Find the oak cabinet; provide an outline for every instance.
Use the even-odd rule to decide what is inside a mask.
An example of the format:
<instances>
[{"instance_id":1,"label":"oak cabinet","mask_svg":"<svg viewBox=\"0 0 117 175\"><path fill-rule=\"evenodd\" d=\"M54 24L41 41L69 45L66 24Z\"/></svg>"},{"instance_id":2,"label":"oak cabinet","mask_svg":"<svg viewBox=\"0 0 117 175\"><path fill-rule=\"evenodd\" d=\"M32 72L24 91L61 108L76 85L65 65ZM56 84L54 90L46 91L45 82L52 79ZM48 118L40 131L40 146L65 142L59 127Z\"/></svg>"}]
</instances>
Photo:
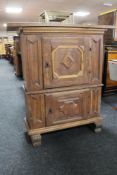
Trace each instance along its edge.
<instances>
[{"instance_id":1,"label":"oak cabinet","mask_svg":"<svg viewBox=\"0 0 117 175\"><path fill-rule=\"evenodd\" d=\"M101 94L101 90L103 55L103 39L104 29L90 28L60 27L23 27L20 34L22 45L23 65L25 84L25 88L26 106L27 110L26 115L26 124L28 132L32 140L33 145L38 145L40 142L40 134L53 131L77 126L92 123L96 125L95 131L100 131L101 121L100 112Z\"/></svg>"}]
</instances>

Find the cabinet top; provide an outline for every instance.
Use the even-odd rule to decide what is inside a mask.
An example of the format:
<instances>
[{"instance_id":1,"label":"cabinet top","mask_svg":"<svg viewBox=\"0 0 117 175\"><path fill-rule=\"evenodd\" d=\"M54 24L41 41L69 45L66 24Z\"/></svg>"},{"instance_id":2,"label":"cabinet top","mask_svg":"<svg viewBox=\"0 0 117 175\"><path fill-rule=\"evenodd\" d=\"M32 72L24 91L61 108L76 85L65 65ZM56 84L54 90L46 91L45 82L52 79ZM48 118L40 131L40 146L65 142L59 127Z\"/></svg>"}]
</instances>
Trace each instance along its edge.
<instances>
[{"instance_id":1,"label":"cabinet top","mask_svg":"<svg viewBox=\"0 0 117 175\"><path fill-rule=\"evenodd\" d=\"M89 29L113 29L117 28L115 26L107 25L86 25L72 24L68 24L48 23L33 22L29 23L31 22L22 22L16 23L10 22L12 23L8 23L7 27L7 31L17 31L21 29L28 28L43 28L41 27L47 28L51 28L49 27L54 28L59 28L57 29L62 28L66 29L69 28L82 28L86 29L84 28Z\"/></svg>"}]
</instances>

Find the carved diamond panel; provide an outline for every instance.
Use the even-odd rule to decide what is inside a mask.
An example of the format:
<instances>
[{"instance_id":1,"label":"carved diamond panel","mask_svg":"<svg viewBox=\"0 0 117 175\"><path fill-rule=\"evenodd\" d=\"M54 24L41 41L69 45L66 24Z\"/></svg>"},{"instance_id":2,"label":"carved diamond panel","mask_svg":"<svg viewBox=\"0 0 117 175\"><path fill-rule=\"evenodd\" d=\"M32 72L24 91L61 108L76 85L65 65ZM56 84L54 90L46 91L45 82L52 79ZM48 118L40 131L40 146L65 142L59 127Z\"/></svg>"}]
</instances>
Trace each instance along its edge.
<instances>
[{"instance_id":1,"label":"carved diamond panel","mask_svg":"<svg viewBox=\"0 0 117 175\"><path fill-rule=\"evenodd\" d=\"M70 45L66 46L64 45L60 45L62 46L58 46L57 48L53 50L52 55L52 59L53 77L56 78L60 79L67 78L75 78L79 76L83 75L83 69L84 69L83 65L84 49L83 51L82 47L75 45Z\"/></svg>"},{"instance_id":2,"label":"carved diamond panel","mask_svg":"<svg viewBox=\"0 0 117 175\"><path fill-rule=\"evenodd\" d=\"M74 59L70 56L68 55L64 57L62 64L68 69L74 64Z\"/></svg>"}]
</instances>

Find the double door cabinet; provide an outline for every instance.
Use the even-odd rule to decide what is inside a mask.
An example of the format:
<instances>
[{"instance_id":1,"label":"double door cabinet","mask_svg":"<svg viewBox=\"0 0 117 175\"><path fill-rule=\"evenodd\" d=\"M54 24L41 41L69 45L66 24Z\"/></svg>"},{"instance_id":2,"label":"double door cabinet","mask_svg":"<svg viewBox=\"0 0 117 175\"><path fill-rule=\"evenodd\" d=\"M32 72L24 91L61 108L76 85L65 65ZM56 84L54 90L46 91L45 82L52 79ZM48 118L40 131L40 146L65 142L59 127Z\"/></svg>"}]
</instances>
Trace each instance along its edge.
<instances>
[{"instance_id":1,"label":"double door cabinet","mask_svg":"<svg viewBox=\"0 0 117 175\"><path fill-rule=\"evenodd\" d=\"M21 31L20 38L21 36L21 47L23 59L23 71L25 82L26 115L26 125L29 136L30 135L32 142L34 146L39 145L41 141L41 134L48 132L54 131L86 124L95 124L95 131L100 131L101 127L100 107L101 97L102 68L103 58L103 37L104 29L94 29L66 27L24 27Z\"/></svg>"}]
</instances>

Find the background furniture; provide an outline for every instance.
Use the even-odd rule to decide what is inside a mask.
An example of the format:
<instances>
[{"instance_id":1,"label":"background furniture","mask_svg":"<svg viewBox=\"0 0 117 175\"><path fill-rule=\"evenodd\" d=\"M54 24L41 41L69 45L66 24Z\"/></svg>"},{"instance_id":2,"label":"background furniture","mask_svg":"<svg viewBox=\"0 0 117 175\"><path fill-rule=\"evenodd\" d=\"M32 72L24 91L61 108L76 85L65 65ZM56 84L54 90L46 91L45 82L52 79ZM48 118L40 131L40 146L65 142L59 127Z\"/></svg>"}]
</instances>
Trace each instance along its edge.
<instances>
[{"instance_id":1,"label":"background furniture","mask_svg":"<svg viewBox=\"0 0 117 175\"><path fill-rule=\"evenodd\" d=\"M103 75L103 85L104 85L102 89L102 95L106 95L111 93L109 92L113 92L117 91L117 82L110 80L109 64L109 60L110 61L114 59L117 59L117 10L111 10L113 11L108 11L103 13L99 15L98 20L98 24L103 25L115 25L116 28L114 29L109 29L105 32L104 37L104 50L105 48L104 58Z\"/></svg>"},{"instance_id":2,"label":"background furniture","mask_svg":"<svg viewBox=\"0 0 117 175\"><path fill-rule=\"evenodd\" d=\"M100 131L101 123L100 111L101 93L102 72L103 52L103 37L104 29L91 28L65 27L46 27L40 26L42 27L23 27L20 34L21 40L21 50L23 58L23 65L25 84L25 92L27 113L26 114L26 123L27 129L32 141L33 145L39 145L41 141L41 136L40 134L53 131L76 126L92 123L96 125L95 131Z\"/></svg>"},{"instance_id":3,"label":"background furniture","mask_svg":"<svg viewBox=\"0 0 117 175\"><path fill-rule=\"evenodd\" d=\"M109 61L109 65L110 73L110 79L116 81L117 83L117 60L112 60L114 61Z\"/></svg>"},{"instance_id":4,"label":"background furniture","mask_svg":"<svg viewBox=\"0 0 117 175\"><path fill-rule=\"evenodd\" d=\"M110 79L109 63L109 61L116 60L117 60L117 49L113 50L106 50L105 53L104 62L103 77L103 85L104 85L102 89L103 96L104 95L105 95L111 92L117 91L117 82Z\"/></svg>"},{"instance_id":5,"label":"background furniture","mask_svg":"<svg viewBox=\"0 0 117 175\"><path fill-rule=\"evenodd\" d=\"M0 57L6 59L7 59L12 63L13 62L12 58L12 54L10 49L13 45L13 37L9 36L1 36L0 39Z\"/></svg>"},{"instance_id":6,"label":"background furniture","mask_svg":"<svg viewBox=\"0 0 117 175\"><path fill-rule=\"evenodd\" d=\"M14 66L16 76L22 76L23 77L22 62L22 60L20 48L20 38L17 36L15 36L14 39L14 51L13 52Z\"/></svg>"},{"instance_id":7,"label":"background furniture","mask_svg":"<svg viewBox=\"0 0 117 175\"><path fill-rule=\"evenodd\" d=\"M98 24L101 25L114 25L116 28L114 29L109 29L105 32L104 37L104 44L106 45L110 44L108 45L112 44L111 45L115 43L116 42L117 42L117 10L111 10L113 11L108 11L100 14L98 17Z\"/></svg>"}]
</instances>

